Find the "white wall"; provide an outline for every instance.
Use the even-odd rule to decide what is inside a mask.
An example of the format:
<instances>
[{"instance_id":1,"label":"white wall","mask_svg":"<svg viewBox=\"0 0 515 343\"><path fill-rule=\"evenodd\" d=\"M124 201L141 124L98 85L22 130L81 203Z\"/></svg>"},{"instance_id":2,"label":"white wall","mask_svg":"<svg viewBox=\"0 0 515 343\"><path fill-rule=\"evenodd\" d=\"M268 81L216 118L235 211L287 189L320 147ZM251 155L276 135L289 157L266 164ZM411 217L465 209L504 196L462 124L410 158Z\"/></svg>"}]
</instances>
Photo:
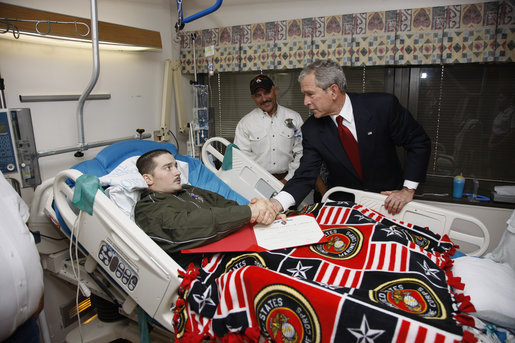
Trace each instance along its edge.
<instances>
[{"instance_id":1,"label":"white wall","mask_svg":"<svg viewBox=\"0 0 515 343\"><path fill-rule=\"evenodd\" d=\"M164 61L178 57L178 50L172 49L172 27L176 20L175 6L168 0L136 0L132 1L98 0L98 20L152 30L160 32L163 47L161 52L144 52L100 51L100 76L92 93L111 93L111 100L87 101L84 108L84 130L86 143L134 135L137 128L143 128L150 133L160 127L160 123ZM78 139L76 114L77 101L57 102L23 103L19 102L19 95L82 94L92 76L92 53L90 48L73 48L36 44L4 39L0 36L0 73L5 82L7 107L29 107L31 110L38 152L78 145ZM90 2L82 0L44 0L11 0L7 3L53 12L90 18ZM71 153L40 158L42 179L54 176L57 172L79 162ZM100 148L86 151L84 159L92 158ZM175 130L175 121L173 116L171 127Z\"/></svg>"}]
</instances>

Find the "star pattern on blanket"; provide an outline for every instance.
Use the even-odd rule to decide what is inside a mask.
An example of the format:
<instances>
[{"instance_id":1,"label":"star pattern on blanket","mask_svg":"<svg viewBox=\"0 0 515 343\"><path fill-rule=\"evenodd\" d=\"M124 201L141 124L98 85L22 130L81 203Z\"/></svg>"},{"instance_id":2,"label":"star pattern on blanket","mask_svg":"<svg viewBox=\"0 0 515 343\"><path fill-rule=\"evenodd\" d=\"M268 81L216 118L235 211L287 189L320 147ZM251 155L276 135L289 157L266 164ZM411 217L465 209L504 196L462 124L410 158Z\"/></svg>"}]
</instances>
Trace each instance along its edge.
<instances>
[{"instance_id":1,"label":"star pattern on blanket","mask_svg":"<svg viewBox=\"0 0 515 343\"><path fill-rule=\"evenodd\" d=\"M370 223L374 222L373 220L365 215L358 212L359 213L354 214L353 217L354 219L355 217L358 221L358 223L363 222Z\"/></svg>"},{"instance_id":2,"label":"star pattern on blanket","mask_svg":"<svg viewBox=\"0 0 515 343\"><path fill-rule=\"evenodd\" d=\"M358 343L373 343L375 339L381 335L386 331L380 330L370 328L366 316L363 316L361 324L359 328L348 328L352 335L356 337Z\"/></svg>"},{"instance_id":3,"label":"star pattern on blanket","mask_svg":"<svg viewBox=\"0 0 515 343\"><path fill-rule=\"evenodd\" d=\"M293 277L307 279L306 272L312 268L312 266L303 266L301 262L299 261L296 266L295 268L287 269L287 271L291 273Z\"/></svg>"},{"instance_id":4,"label":"star pattern on blanket","mask_svg":"<svg viewBox=\"0 0 515 343\"><path fill-rule=\"evenodd\" d=\"M386 236L388 237L393 235L401 237L405 237L405 235L401 232L403 231L398 230L394 227L385 227L387 228L383 228L382 231L386 232Z\"/></svg>"},{"instance_id":5,"label":"star pattern on blanket","mask_svg":"<svg viewBox=\"0 0 515 343\"><path fill-rule=\"evenodd\" d=\"M341 240L345 249L336 249L327 243L280 250L238 254L215 254L205 261L200 274L194 282L190 282L186 298L178 299L189 304L185 309L186 325L176 325L179 337L220 339L229 341L242 338L250 343L256 341L260 333L271 341L282 343L293 341L292 336L296 333L306 341L326 343L349 342L372 343L382 341L389 342L404 337L407 341L416 336L423 342L453 343L463 339L463 331L456 321L455 314L461 314L458 307L462 305L450 292L448 277L452 278L451 264L446 252L455 248L447 236L442 237L424 228L401 223L367 220L359 204L350 208L331 204L320 209L315 218L328 239L333 236Z\"/></svg>"},{"instance_id":6,"label":"star pattern on blanket","mask_svg":"<svg viewBox=\"0 0 515 343\"><path fill-rule=\"evenodd\" d=\"M432 268L428 265L426 261L423 261L423 263L417 263L423 268L425 275L434 277L435 278L439 280L441 280L440 279L437 274L438 274L440 270L436 268Z\"/></svg>"},{"instance_id":7,"label":"star pattern on blanket","mask_svg":"<svg viewBox=\"0 0 515 343\"><path fill-rule=\"evenodd\" d=\"M205 306L216 306L216 303L212 300L211 296L212 290L211 285L209 285L202 294L195 294L194 293L193 298L197 303L199 307L199 313L200 311L201 313Z\"/></svg>"},{"instance_id":8,"label":"star pattern on blanket","mask_svg":"<svg viewBox=\"0 0 515 343\"><path fill-rule=\"evenodd\" d=\"M232 326L228 323L225 324L225 325L229 332L237 332L241 331L243 326L240 326L242 325L235 327L237 326Z\"/></svg>"}]
</instances>

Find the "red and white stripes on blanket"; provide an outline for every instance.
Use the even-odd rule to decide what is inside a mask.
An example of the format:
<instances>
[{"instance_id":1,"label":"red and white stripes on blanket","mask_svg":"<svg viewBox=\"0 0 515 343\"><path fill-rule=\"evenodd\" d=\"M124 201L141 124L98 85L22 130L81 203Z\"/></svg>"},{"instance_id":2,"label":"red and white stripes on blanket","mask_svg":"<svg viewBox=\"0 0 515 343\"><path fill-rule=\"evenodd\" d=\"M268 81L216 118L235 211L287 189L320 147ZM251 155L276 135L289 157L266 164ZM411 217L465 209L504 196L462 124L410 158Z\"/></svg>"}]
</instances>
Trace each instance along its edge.
<instances>
[{"instance_id":1,"label":"red and white stripes on blanket","mask_svg":"<svg viewBox=\"0 0 515 343\"><path fill-rule=\"evenodd\" d=\"M183 342L197 342L204 338L220 338L227 341L256 342L260 335L270 342L457 342L470 337L462 331L455 318L468 300L461 298L462 304L457 303L448 283L452 278L448 254L455 248L448 238L438 236L427 229L390 221L372 211L351 203L341 202L308 208L306 212L313 213L328 239L327 243L259 253L214 254L199 270L192 266L185 274L174 316L177 338Z\"/></svg>"}]
</instances>

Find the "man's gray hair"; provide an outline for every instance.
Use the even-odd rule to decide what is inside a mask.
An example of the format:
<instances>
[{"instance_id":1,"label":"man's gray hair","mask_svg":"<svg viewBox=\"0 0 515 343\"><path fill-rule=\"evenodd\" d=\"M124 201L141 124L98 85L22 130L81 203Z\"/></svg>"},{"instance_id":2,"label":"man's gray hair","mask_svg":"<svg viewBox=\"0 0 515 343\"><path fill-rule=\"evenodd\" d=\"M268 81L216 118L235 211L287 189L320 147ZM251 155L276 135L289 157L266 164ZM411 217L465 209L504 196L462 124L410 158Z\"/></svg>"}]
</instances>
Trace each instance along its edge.
<instances>
[{"instance_id":1,"label":"man's gray hair","mask_svg":"<svg viewBox=\"0 0 515 343\"><path fill-rule=\"evenodd\" d=\"M307 76L313 73L315 76L315 84L324 90L335 83L343 94L346 90L347 86L346 78L343 69L340 65L335 62L331 60L317 60L304 68L301 72L298 78L299 83Z\"/></svg>"}]
</instances>

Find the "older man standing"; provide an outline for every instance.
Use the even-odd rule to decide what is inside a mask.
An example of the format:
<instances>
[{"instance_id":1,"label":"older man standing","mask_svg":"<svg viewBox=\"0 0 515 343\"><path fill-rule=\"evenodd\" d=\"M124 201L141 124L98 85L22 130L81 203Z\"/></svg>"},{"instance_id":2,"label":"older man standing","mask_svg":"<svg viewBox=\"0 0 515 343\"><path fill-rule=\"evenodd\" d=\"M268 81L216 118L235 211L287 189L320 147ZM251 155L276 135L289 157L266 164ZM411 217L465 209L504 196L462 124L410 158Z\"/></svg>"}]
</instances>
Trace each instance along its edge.
<instances>
[{"instance_id":1,"label":"older man standing","mask_svg":"<svg viewBox=\"0 0 515 343\"><path fill-rule=\"evenodd\" d=\"M284 183L291 178L298 167L302 152L302 138L300 128L304 122L297 112L277 104L277 88L269 77L265 75L259 75L251 80L250 85L251 96L257 107L241 119L236 128L234 143L260 165L282 182Z\"/></svg>"},{"instance_id":2,"label":"older man standing","mask_svg":"<svg viewBox=\"0 0 515 343\"><path fill-rule=\"evenodd\" d=\"M315 62L307 66L298 77L304 97L304 104L308 106L313 115L307 119L302 128L303 140L303 156L299 167L294 176L272 201L274 208L280 211L300 202L313 187L322 163L325 162L328 172L328 187L340 186L382 193L388 196L385 201L385 207L392 215L400 212L404 205L413 199L414 192L420 182L425 179L431 146L430 140L422 127L400 103L394 95L383 93L370 93L358 94L346 93L346 80L342 67L330 60ZM404 170L397 155L396 146L402 146L406 154Z\"/></svg>"}]
</instances>

